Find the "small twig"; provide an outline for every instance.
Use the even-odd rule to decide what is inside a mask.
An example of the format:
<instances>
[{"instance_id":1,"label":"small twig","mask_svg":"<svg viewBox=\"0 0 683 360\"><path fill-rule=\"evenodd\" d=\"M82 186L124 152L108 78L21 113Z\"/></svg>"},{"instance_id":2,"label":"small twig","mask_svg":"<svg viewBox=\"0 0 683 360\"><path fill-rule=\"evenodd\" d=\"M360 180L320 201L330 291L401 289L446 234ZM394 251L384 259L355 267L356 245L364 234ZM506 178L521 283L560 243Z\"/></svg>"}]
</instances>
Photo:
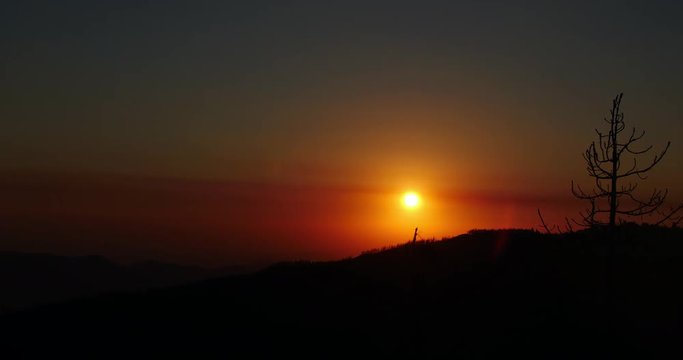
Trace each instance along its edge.
<instances>
[{"instance_id":1,"label":"small twig","mask_svg":"<svg viewBox=\"0 0 683 360\"><path fill-rule=\"evenodd\" d=\"M543 228L545 229L546 233L551 234L552 232L550 228L547 225L541 213L540 208L538 208L537 211L539 217L541 221Z\"/></svg>"}]
</instances>

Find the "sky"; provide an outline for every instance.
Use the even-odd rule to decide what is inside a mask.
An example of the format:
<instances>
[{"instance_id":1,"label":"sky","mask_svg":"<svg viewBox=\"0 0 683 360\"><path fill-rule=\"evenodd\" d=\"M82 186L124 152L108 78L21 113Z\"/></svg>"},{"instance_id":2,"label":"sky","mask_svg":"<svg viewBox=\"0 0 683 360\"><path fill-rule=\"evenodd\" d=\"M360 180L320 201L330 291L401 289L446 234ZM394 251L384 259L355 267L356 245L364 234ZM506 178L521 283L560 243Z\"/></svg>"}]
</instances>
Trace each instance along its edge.
<instances>
[{"instance_id":1,"label":"sky","mask_svg":"<svg viewBox=\"0 0 683 360\"><path fill-rule=\"evenodd\" d=\"M615 95L624 92L622 107L627 125L648 131L643 141L660 149L670 140L670 150L644 186L669 187L671 201L683 201L681 161L683 157L683 46L682 5L677 1L176 1L2 1L0 11L0 250L38 251L65 254L100 254L124 261L151 259L210 265L296 259L334 259L407 241L416 225L425 239L456 235L473 228L538 227L537 208L542 208L552 222L574 214L582 205L569 194L571 180L590 183L581 155L593 138ZM420 207L409 211L400 205L404 191L416 191L423 197Z\"/></svg>"}]
</instances>

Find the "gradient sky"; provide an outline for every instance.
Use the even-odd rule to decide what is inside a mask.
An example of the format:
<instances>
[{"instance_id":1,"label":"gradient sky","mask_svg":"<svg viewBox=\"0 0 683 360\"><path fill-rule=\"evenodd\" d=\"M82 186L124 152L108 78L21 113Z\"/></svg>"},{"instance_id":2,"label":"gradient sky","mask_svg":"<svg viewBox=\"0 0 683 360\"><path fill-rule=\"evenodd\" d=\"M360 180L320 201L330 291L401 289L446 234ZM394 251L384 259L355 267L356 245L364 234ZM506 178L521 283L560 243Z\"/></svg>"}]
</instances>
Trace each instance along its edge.
<instances>
[{"instance_id":1,"label":"gradient sky","mask_svg":"<svg viewBox=\"0 0 683 360\"><path fill-rule=\"evenodd\" d=\"M675 1L139 1L3 1L0 5L0 217L0 250L46 251L69 254L97 253L125 260L154 258L191 263L215 264L297 258L325 259L353 255L363 250L404 242L419 225L427 238L453 235L478 227L537 227L536 207L547 209L552 220L576 210L568 199L570 179L587 180L581 156L618 91L625 93L622 107L627 125L647 130L646 143L661 146L669 139L673 145L646 185L670 187L672 201L683 199L683 138L683 21L683 4ZM408 189L423 193L423 206L412 213L400 207L400 194Z\"/></svg>"}]
</instances>

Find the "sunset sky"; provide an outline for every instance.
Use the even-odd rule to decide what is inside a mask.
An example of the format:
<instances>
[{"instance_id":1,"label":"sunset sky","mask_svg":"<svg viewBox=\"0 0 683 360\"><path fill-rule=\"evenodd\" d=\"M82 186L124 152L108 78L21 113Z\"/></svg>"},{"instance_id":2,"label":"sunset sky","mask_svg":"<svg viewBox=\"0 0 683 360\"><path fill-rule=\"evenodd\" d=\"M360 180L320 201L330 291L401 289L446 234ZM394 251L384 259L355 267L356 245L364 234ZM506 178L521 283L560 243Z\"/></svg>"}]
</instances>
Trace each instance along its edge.
<instances>
[{"instance_id":1,"label":"sunset sky","mask_svg":"<svg viewBox=\"0 0 683 360\"><path fill-rule=\"evenodd\" d=\"M409 240L416 225L424 238L458 235L473 228L538 227L537 208L543 209L554 222L584 205L569 196L571 179L590 184L581 156L619 91L625 93L622 106L627 124L647 131L644 143L660 149L671 139L669 154L643 186L669 187L672 202L683 201L683 45L683 5L678 1L245 1L2 1L0 13L0 249L75 254L99 254L123 261L156 260L213 265L295 259L335 259ZM407 190L421 194L419 207L407 210L400 201Z\"/></svg>"}]
</instances>

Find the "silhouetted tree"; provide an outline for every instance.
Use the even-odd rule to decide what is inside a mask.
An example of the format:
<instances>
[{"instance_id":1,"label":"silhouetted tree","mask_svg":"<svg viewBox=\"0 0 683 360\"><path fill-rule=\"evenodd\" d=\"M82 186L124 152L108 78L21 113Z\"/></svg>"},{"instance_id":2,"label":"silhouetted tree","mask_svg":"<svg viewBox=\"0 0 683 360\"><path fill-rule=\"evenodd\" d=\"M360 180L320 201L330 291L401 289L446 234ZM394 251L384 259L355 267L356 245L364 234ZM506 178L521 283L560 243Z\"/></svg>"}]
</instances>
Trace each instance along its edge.
<instances>
[{"instance_id":1,"label":"silhouetted tree","mask_svg":"<svg viewBox=\"0 0 683 360\"><path fill-rule=\"evenodd\" d=\"M676 215L683 205L664 211L660 210L668 194L668 189L654 189L648 197L636 197L635 192L638 186L637 180L647 179L647 173L651 170L662 160L670 146L670 142L644 166L639 163L639 158L652 150L652 146L636 148L637 144L645 135L645 131L638 132L635 127L624 133L626 127L623 113L619 110L623 94L622 92L613 99L609 117L603 120L610 126L606 133L595 129L598 139L590 144L583 155L588 175L594 179L594 188L588 192L572 181L572 193L575 197L589 202L589 206L579 214L582 219L572 221L581 226L589 227L606 225L612 228L616 223L630 217L644 216L657 213L662 217L654 223L659 224L669 221L676 226L681 220L681 216Z\"/></svg>"}]
</instances>

